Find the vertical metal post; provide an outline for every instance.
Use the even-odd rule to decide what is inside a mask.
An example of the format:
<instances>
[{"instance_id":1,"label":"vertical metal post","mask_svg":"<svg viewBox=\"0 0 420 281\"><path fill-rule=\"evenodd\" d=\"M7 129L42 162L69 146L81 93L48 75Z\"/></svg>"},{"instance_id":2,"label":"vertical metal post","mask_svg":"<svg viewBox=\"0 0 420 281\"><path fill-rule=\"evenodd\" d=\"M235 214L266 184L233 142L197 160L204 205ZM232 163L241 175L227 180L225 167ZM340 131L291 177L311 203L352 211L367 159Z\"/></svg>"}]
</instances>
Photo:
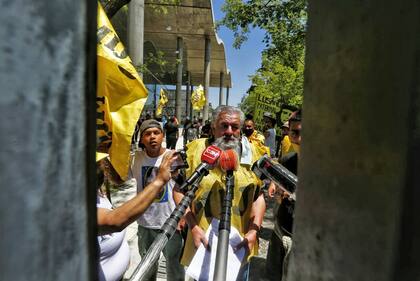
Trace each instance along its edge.
<instances>
[{"instance_id":1,"label":"vertical metal post","mask_svg":"<svg viewBox=\"0 0 420 281\"><path fill-rule=\"evenodd\" d=\"M193 117L193 107L191 101L190 103L190 112L189 112L190 114L189 115L191 121ZM191 83L190 90L191 88L191 95L194 90L194 87Z\"/></svg>"},{"instance_id":2,"label":"vertical metal post","mask_svg":"<svg viewBox=\"0 0 420 281\"><path fill-rule=\"evenodd\" d=\"M220 80L219 97L219 106L223 104L225 98L224 97L223 87L224 81L224 72L220 72Z\"/></svg>"},{"instance_id":3,"label":"vertical metal post","mask_svg":"<svg viewBox=\"0 0 420 281\"><path fill-rule=\"evenodd\" d=\"M154 86L153 101L153 116L156 117L157 103L157 85L155 82Z\"/></svg>"},{"instance_id":4,"label":"vertical metal post","mask_svg":"<svg viewBox=\"0 0 420 281\"><path fill-rule=\"evenodd\" d=\"M204 87L205 99L206 99L204 108L203 117L203 121L204 121L208 120L209 104L208 96L209 96L210 73L211 57L211 42L210 38L206 35L205 42L205 51L204 72Z\"/></svg>"},{"instance_id":5,"label":"vertical metal post","mask_svg":"<svg viewBox=\"0 0 420 281\"><path fill-rule=\"evenodd\" d=\"M228 86L226 89L226 105L229 105L229 101L228 103L229 97L229 93L230 89Z\"/></svg>"},{"instance_id":6,"label":"vertical metal post","mask_svg":"<svg viewBox=\"0 0 420 281\"><path fill-rule=\"evenodd\" d=\"M186 88L185 105L185 118L189 116L190 105L191 89L191 72L189 71L187 71L187 81Z\"/></svg>"},{"instance_id":7,"label":"vertical metal post","mask_svg":"<svg viewBox=\"0 0 420 281\"><path fill-rule=\"evenodd\" d=\"M181 93L182 81L183 61L183 38L181 37L177 37L177 74L176 89L175 110L175 116L179 119L181 116Z\"/></svg>"}]
</instances>

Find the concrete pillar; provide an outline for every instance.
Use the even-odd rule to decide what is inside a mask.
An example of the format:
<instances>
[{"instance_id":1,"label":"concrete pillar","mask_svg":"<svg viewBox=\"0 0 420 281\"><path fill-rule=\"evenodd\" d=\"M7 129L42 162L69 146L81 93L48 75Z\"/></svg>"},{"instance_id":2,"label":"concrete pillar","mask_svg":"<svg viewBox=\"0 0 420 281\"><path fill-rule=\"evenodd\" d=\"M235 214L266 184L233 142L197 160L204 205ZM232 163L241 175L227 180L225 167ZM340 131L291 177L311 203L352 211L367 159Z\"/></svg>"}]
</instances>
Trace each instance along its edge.
<instances>
[{"instance_id":1,"label":"concrete pillar","mask_svg":"<svg viewBox=\"0 0 420 281\"><path fill-rule=\"evenodd\" d=\"M40 0L32 4L22 1L12 1L0 8L0 32L5 40L0 40L0 83L3 91L0 97L0 176L1 180L0 217L2 232L0 242L0 275L2 280L94 280L97 275L96 259L95 152L96 40L96 25L97 1L54 1Z\"/></svg>"},{"instance_id":2,"label":"concrete pillar","mask_svg":"<svg viewBox=\"0 0 420 281\"><path fill-rule=\"evenodd\" d=\"M396 280L400 281L419 280L420 221L418 217L420 210L420 176L418 169L420 162L420 111L419 107L420 87L420 2L413 0L401 1L310 1L309 5L303 117L303 139L299 167L299 182L294 230L294 239L288 281L307 280Z\"/></svg>"},{"instance_id":3,"label":"concrete pillar","mask_svg":"<svg viewBox=\"0 0 420 281\"><path fill-rule=\"evenodd\" d=\"M177 75L176 90L175 111L175 115L179 118L180 118L182 113L181 110L182 106L181 105L181 95L183 67L183 38L181 37L177 37L177 61L178 59L177 66Z\"/></svg>"},{"instance_id":4,"label":"concrete pillar","mask_svg":"<svg viewBox=\"0 0 420 281\"><path fill-rule=\"evenodd\" d=\"M205 121L208 119L209 105L208 106L209 102L208 95L209 97L210 74L211 54L211 42L210 38L206 36L205 41L205 52L204 73L204 90L206 102L205 103L203 115L203 121Z\"/></svg>"},{"instance_id":5,"label":"concrete pillar","mask_svg":"<svg viewBox=\"0 0 420 281\"><path fill-rule=\"evenodd\" d=\"M131 0L128 5L128 29L127 27L128 35L128 52L130 57L132 61L135 66L139 66L143 64L144 56L143 52L144 50L144 5L144 0ZM143 74L139 73L142 78Z\"/></svg>"},{"instance_id":6,"label":"concrete pillar","mask_svg":"<svg viewBox=\"0 0 420 281\"><path fill-rule=\"evenodd\" d=\"M219 96L219 105L222 105L223 103L224 98L225 100L224 95L223 89L224 79L224 73L222 72L220 72L220 79Z\"/></svg>"},{"instance_id":7,"label":"concrete pillar","mask_svg":"<svg viewBox=\"0 0 420 281\"><path fill-rule=\"evenodd\" d=\"M229 105L228 101L229 99L229 92L230 88L228 86L226 89L226 105Z\"/></svg>"}]
</instances>

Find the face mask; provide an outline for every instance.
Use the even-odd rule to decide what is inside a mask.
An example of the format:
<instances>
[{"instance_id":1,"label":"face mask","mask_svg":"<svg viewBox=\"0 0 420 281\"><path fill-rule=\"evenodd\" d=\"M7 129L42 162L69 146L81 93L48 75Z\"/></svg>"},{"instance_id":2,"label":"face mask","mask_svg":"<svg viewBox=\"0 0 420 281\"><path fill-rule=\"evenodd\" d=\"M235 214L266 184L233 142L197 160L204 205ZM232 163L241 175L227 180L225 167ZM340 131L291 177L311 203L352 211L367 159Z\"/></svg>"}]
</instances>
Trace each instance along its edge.
<instances>
[{"instance_id":1,"label":"face mask","mask_svg":"<svg viewBox=\"0 0 420 281\"><path fill-rule=\"evenodd\" d=\"M252 129L243 129L243 132L247 137L251 136L254 130Z\"/></svg>"}]
</instances>

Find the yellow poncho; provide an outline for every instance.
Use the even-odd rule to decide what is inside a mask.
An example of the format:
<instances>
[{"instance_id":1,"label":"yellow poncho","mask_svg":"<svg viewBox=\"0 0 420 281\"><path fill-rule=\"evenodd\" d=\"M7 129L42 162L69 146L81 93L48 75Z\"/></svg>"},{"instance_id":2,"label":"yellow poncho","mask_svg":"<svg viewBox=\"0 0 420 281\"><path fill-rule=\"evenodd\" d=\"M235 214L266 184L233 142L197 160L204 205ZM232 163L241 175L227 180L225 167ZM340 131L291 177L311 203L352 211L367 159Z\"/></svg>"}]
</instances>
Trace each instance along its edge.
<instances>
[{"instance_id":1,"label":"yellow poncho","mask_svg":"<svg viewBox=\"0 0 420 281\"><path fill-rule=\"evenodd\" d=\"M242 236L248 231L251 208L255 198L259 195L259 189L261 182L251 170L252 164L262 156L254 146L250 144L252 155L252 163L247 164L241 164L234 173L235 186L232 207L231 225L237 229ZM195 215L196 221L201 228L206 231L210 224L213 217L219 219L222 207L221 204L224 196L225 184L225 173L217 166L203 179L196 193L191 205L192 211ZM201 155L204 150L208 146L207 139L197 139L187 145L187 159L189 166L187 170L187 177L190 176L201 162ZM181 262L183 265L188 266L192 259L196 250L192 239L192 235L189 229ZM257 254L258 250L257 243L248 258Z\"/></svg>"}]
</instances>

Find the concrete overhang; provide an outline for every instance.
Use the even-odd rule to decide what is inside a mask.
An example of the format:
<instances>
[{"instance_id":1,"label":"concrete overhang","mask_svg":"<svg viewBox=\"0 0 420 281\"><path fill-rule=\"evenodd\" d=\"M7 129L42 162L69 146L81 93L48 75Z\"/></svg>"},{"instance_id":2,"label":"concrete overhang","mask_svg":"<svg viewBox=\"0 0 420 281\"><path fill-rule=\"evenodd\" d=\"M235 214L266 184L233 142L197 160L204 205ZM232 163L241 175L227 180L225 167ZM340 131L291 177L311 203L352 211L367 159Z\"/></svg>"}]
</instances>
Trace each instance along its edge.
<instances>
[{"instance_id":1,"label":"concrete overhang","mask_svg":"<svg viewBox=\"0 0 420 281\"><path fill-rule=\"evenodd\" d=\"M220 87L220 72L224 73L223 78L223 87L227 87L231 88L231 77L227 64L224 43L216 34L214 26L214 18L211 0L182 0L179 5L173 5L161 4L159 0L152 1L145 1L144 24L144 40L145 44L144 56L147 57L150 52L161 51L164 53L164 59L170 64L175 64L177 56L177 37L183 37L184 46L183 73L189 71L191 75L191 81L193 85L204 85L204 68L205 46L205 38L208 37L211 42L210 73L210 87ZM166 73L163 78L159 78L160 82L166 84L176 84L176 72L172 73ZM153 83L155 79L145 73L144 79L146 83ZM160 70L152 67L152 72L157 72ZM166 13L162 14L160 7L165 9ZM182 79L185 83L186 78Z\"/></svg>"}]
</instances>

